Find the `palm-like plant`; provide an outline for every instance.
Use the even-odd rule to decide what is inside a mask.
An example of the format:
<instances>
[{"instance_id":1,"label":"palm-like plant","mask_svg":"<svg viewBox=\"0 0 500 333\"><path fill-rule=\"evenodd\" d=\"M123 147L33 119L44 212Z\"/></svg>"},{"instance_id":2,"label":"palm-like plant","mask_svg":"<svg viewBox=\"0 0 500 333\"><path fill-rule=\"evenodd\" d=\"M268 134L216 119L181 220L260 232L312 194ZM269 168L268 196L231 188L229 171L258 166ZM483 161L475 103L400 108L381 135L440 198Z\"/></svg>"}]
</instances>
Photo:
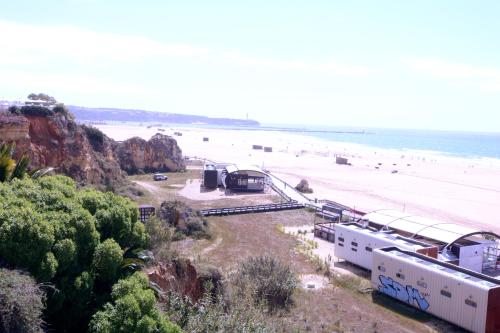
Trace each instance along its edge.
<instances>
[{"instance_id":1,"label":"palm-like plant","mask_svg":"<svg viewBox=\"0 0 500 333\"><path fill-rule=\"evenodd\" d=\"M15 149L15 145L4 143L0 145L0 182L4 182L9 181L15 178L21 178L25 175L31 159L24 155L17 161L12 158L13 153Z\"/></svg>"}]
</instances>

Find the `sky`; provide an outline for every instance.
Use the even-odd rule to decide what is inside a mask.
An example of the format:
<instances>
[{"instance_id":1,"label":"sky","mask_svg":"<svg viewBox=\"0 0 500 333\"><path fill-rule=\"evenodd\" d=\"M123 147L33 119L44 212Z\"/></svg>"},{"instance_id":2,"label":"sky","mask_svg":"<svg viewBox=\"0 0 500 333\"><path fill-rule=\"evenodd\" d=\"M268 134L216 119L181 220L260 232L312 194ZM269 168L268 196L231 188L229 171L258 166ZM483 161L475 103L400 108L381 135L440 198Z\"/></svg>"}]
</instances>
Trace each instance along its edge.
<instances>
[{"instance_id":1,"label":"sky","mask_svg":"<svg viewBox=\"0 0 500 333\"><path fill-rule=\"evenodd\" d=\"M30 92L46 92L65 104L93 107L119 107L220 117L249 118L265 123L306 125L431 129L500 132L500 1L383 1L292 1L212 1L44 0L0 0L0 99L24 100Z\"/></svg>"}]
</instances>

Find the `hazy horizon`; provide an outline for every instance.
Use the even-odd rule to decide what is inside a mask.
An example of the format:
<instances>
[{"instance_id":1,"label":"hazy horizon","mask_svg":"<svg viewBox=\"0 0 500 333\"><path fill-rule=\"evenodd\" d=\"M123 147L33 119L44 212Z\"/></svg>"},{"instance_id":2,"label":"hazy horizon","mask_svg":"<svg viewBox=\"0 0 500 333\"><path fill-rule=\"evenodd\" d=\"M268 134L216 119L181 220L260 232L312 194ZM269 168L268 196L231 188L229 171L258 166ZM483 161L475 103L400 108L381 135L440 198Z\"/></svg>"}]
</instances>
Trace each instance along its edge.
<instances>
[{"instance_id":1,"label":"hazy horizon","mask_svg":"<svg viewBox=\"0 0 500 333\"><path fill-rule=\"evenodd\" d=\"M124 108L241 119L249 118L264 123L315 126L323 125L362 128L417 129L500 133L500 72L499 45L495 42L500 23L496 18L500 4L494 1L467 2L455 1L406 3L389 1L348 3L324 1L302 2L254 2L247 4L219 1L207 3L194 1L178 3L151 1L141 5L116 1L74 0L37 2L24 0L4 3L0 17L0 41L4 47L0 55L0 99L25 99L30 92L45 92L67 104L91 107Z\"/></svg>"}]
</instances>

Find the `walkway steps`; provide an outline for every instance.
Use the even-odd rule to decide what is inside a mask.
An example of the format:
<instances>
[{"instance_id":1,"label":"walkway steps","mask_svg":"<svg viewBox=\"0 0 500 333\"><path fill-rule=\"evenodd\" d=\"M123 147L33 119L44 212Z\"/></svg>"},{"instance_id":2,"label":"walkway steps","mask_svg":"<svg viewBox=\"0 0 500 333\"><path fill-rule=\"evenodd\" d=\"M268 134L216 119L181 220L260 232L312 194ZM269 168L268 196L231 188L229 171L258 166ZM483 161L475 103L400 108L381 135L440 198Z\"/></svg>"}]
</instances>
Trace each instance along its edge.
<instances>
[{"instance_id":1,"label":"walkway steps","mask_svg":"<svg viewBox=\"0 0 500 333\"><path fill-rule=\"evenodd\" d=\"M277 204L270 204L250 206L235 207L219 208L200 210L200 214L203 216L215 216L232 215L254 213L258 213L280 211L286 210L301 209L305 207L303 204L295 203L281 203Z\"/></svg>"}]
</instances>

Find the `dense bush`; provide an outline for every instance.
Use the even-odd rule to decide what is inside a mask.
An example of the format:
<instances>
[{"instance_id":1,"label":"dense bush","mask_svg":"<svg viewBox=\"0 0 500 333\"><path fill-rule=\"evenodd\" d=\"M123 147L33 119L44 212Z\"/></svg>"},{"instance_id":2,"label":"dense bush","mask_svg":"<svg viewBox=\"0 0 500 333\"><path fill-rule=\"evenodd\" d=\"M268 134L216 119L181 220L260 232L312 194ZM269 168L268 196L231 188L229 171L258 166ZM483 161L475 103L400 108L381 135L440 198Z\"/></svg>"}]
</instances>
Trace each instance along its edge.
<instances>
[{"instance_id":1,"label":"dense bush","mask_svg":"<svg viewBox=\"0 0 500 333\"><path fill-rule=\"evenodd\" d=\"M309 184L307 180L306 179L302 179L295 188L297 190L302 193L313 193L313 191L309 186Z\"/></svg>"},{"instance_id":2,"label":"dense bush","mask_svg":"<svg viewBox=\"0 0 500 333\"><path fill-rule=\"evenodd\" d=\"M25 105L20 108L20 114L24 115L33 116L40 116L44 117L54 115L54 111L49 108L42 106L29 105Z\"/></svg>"},{"instance_id":3,"label":"dense bush","mask_svg":"<svg viewBox=\"0 0 500 333\"><path fill-rule=\"evenodd\" d=\"M233 282L236 288L236 293L243 295L249 290L251 290L256 304L265 303L271 312L280 309L286 309L293 304L292 296L298 284L298 279L288 266L274 258L266 256L260 257L251 257L239 265L238 269L233 278Z\"/></svg>"},{"instance_id":4,"label":"dense bush","mask_svg":"<svg viewBox=\"0 0 500 333\"><path fill-rule=\"evenodd\" d=\"M267 315L264 308L254 303L250 293L243 296L239 295L235 295L227 297L223 295L219 295L214 298L213 294L208 291L200 301L193 303L188 297L182 297L177 294L170 293L167 298L166 302L162 304L163 310L168 314L169 318L187 332L197 333L214 332L256 332L263 333L280 331L276 319Z\"/></svg>"},{"instance_id":5,"label":"dense bush","mask_svg":"<svg viewBox=\"0 0 500 333\"><path fill-rule=\"evenodd\" d=\"M102 151L103 149L105 137L104 133L95 127L83 125L82 127L84 130L88 139L92 146L94 150L98 151Z\"/></svg>"},{"instance_id":6,"label":"dense bush","mask_svg":"<svg viewBox=\"0 0 500 333\"><path fill-rule=\"evenodd\" d=\"M0 269L0 332L11 333L42 333L42 314L45 296L40 287L32 277L19 271L4 269Z\"/></svg>"},{"instance_id":7,"label":"dense bush","mask_svg":"<svg viewBox=\"0 0 500 333\"><path fill-rule=\"evenodd\" d=\"M142 273L137 272L133 275L125 279L121 280L113 286L112 297L112 302L107 303L102 310L96 313L93 317L89 326L89 332L94 333L134 332L147 333L180 333L181 329L176 325L171 323L156 307L156 301L154 293L149 287L149 282L146 276Z\"/></svg>"},{"instance_id":8,"label":"dense bush","mask_svg":"<svg viewBox=\"0 0 500 333\"><path fill-rule=\"evenodd\" d=\"M50 176L35 180L30 178L15 179L8 183L0 183L0 257L8 267L24 269L31 273L38 282L48 282L54 285L56 291L48 294L46 315L51 325L58 329L77 332L85 331L90 316L103 304L108 301L111 287L119 277L118 270L121 264L121 257L125 249L144 247L147 243L147 235L143 225L138 219L138 209L130 200L108 193L104 193L89 189L77 190L74 181L64 176Z\"/></svg>"},{"instance_id":9,"label":"dense bush","mask_svg":"<svg viewBox=\"0 0 500 333\"><path fill-rule=\"evenodd\" d=\"M181 201L173 200L175 201L166 201L162 203L158 213L158 218L164 223L175 228L176 232L173 238L178 239L184 236L188 236L199 239L205 238L206 239L210 239L212 235L208 223L198 213Z\"/></svg>"}]
</instances>

